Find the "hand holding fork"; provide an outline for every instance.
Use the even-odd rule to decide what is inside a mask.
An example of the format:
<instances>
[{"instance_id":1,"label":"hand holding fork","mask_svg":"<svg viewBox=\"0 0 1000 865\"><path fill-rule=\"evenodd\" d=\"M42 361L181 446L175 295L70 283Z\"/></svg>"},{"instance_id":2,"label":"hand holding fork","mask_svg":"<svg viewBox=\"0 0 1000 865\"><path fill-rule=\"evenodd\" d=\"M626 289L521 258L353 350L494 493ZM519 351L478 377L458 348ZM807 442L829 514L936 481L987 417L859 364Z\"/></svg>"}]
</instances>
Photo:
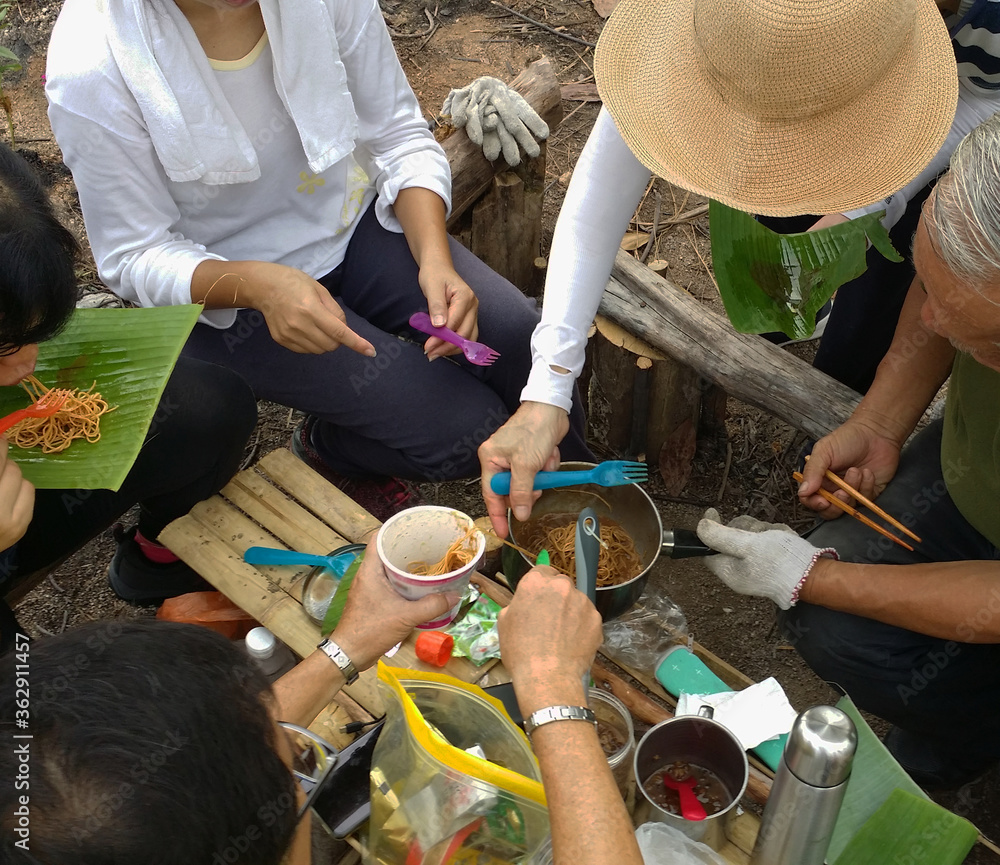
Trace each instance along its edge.
<instances>
[{"instance_id":1,"label":"hand holding fork","mask_svg":"<svg viewBox=\"0 0 1000 865\"><path fill-rule=\"evenodd\" d=\"M468 361L473 364L481 366L488 366L494 363L499 357L499 353L482 343L467 339L445 327L439 327L432 324L427 312L416 312L409 318L409 323L413 328L429 335L437 337L459 347Z\"/></svg>"}]
</instances>

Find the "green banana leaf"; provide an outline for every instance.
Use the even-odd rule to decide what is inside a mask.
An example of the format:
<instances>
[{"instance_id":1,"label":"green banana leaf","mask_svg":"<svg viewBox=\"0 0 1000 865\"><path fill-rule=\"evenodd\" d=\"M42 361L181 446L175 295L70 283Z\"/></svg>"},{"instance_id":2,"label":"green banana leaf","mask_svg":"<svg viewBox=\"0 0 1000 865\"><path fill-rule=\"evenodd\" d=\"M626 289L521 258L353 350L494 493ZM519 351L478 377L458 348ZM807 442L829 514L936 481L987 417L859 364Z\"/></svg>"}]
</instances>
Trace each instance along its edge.
<instances>
[{"instance_id":1,"label":"green banana leaf","mask_svg":"<svg viewBox=\"0 0 1000 865\"><path fill-rule=\"evenodd\" d=\"M181 350L203 308L197 304L157 308L117 309L77 309L62 333L40 345L35 375L46 386L89 388L92 382L114 410L101 417L101 439L95 443L77 439L67 450L56 454L43 454L40 449L22 449L11 445L9 452L27 479L40 489L118 489L134 463L152 421L162 393ZM0 417L31 403L31 399L21 386L0 387Z\"/></svg>"},{"instance_id":2,"label":"green banana leaf","mask_svg":"<svg viewBox=\"0 0 1000 865\"><path fill-rule=\"evenodd\" d=\"M337 626L345 608L350 589L364 559L365 551L361 551L347 569L342 577L325 615L321 628L322 636L329 636Z\"/></svg>"},{"instance_id":3,"label":"green banana leaf","mask_svg":"<svg viewBox=\"0 0 1000 865\"><path fill-rule=\"evenodd\" d=\"M896 761L871 729L851 700L845 696L835 705L851 717L858 731L858 745L844 798L827 854L827 862L835 862L853 837L867 820L880 808L894 790L900 789L927 801L927 796Z\"/></svg>"},{"instance_id":4,"label":"green banana leaf","mask_svg":"<svg viewBox=\"0 0 1000 865\"><path fill-rule=\"evenodd\" d=\"M971 823L936 804L897 788L853 838L836 861L836 865L883 865L890 862L904 862L908 865L960 865L976 842L978 831Z\"/></svg>"},{"instance_id":5,"label":"green banana leaf","mask_svg":"<svg viewBox=\"0 0 1000 865\"><path fill-rule=\"evenodd\" d=\"M795 339L808 338L815 328L815 315L840 286L862 274L866 268L866 246L869 239L882 255L893 261L902 261L881 224L882 211L816 231L784 235L772 231L748 214L713 200L709 205L713 267L726 312L735 329L742 333L782 332Z\"/></svg>"}]
</instances>

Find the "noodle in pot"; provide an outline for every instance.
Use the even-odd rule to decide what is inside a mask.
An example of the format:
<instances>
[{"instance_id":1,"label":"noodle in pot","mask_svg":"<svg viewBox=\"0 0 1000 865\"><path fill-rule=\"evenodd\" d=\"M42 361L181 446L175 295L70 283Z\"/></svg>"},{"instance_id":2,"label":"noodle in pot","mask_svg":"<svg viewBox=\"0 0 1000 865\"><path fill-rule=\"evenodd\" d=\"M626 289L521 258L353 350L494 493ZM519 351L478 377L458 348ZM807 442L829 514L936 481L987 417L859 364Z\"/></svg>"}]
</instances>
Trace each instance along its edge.
<instances>
[{"instance_id":1,"label":"noodle in pot","mask_svg":"<svg viewBox=\"0 0 1000 865\"><path fill-rule=\"evenodd\" d=\"M49 389L34 376L29 376L22 382L22 386L35 402L47 394L66 394L67 398L61 409L48 418L27 418L14 425L7 433L8 440L18 447L26 449L38 447L45 453L56 453L66 450L74 440L84 438L92 444L100 439L100 417L113 410L95 389L96 380L89 390L69 389Z\"/></svg>"},{"instance_id":2,"label":"noodle in pot","mask_svg":"<svg viewBox=\"0 0 1000 865\"><path fill-rule=\"evenodd\" d=\"M524 524L523 534L518 540L536 556L543 548L549 552L551 566L562 573L573 575L575 571L575 542L577 515L564 513L544 515ZM639 575L643 569L642 561L635 547L633 539L620 523L603 515L600 520L601 545L598 564L597 586L606 587L623 583Z\"/></svg>"}]
</instances>

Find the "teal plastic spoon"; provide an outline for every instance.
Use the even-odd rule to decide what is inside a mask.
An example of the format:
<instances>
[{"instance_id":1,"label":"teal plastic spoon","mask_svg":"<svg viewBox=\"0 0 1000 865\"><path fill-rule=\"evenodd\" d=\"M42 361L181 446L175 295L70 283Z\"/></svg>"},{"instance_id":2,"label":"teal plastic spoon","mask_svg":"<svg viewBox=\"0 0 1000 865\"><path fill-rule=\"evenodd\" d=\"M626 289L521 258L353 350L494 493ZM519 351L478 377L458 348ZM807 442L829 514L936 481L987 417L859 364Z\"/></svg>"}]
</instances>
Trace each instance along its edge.
<instances>
[{"instance_id":1,"label":"teal plastic spoon","mask_svg":"<svg viewBox=\"0 0 1000 865\"><path fill-rule=\"evenodd\" d=\"M341 576L346 569L357 555L356 551L347 552L331 555L317 555L288 550L255 546L247 549L244 554L244 562L255 565L307 565L324 567Z\"/></svg>"}]
</instances>

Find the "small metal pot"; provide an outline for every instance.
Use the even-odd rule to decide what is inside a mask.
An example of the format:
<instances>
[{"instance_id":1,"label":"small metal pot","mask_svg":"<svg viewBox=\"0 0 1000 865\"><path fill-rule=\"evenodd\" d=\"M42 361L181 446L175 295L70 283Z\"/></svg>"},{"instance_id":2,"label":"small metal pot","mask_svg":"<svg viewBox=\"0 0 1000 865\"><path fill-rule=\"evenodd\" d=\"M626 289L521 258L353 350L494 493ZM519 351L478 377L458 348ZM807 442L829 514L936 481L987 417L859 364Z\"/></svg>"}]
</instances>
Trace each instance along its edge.
<instances>
[{"instance_id":1,"label":"small metal pot","mask_svg":"<svg viewBox=\"0 0 1000 865\"><path fill-rule=\"evenodd\" d=\"M740 742L729 729L712 719L710 707L703 707L699 715L675 717L661 722L650 728L637 745L633 759L634 769L638 793L636 815L641 821L662 822L677 829L690 838L705 844L718 852L727 841L727 831L735 818L738 804L748 784L749 770L746 754ZM662 809L651 800L643 785L653 773L676 761L692 763L713 772L722 783L730 797L730 802L722 810L699 821L692 821Z\"/></svg>"},{"instance_id":2,"label":"small metal pot","mask_svg":"<svg viewBox=\"0 0 1000 865\"><path fill-rule=\"evenodd\" d=\"M609 487L588 484L544 491L532 509L532 519L550 513L577 513L585 507L592 507L599 518L610 517L620 523L631 536L643 565L642 571L630 580L617 585L597 588L596 606L605 622L622 614L637 601L645 587L650 570L661 554L672 559L709 555L715 552L699 540L695 532L681 529L663 529L659 513L651 498L638 484ZM535 561L506 546L503 555L503 572L513 588ZM508 518L512 542L520 544L519 537L525 534L525 523L518 521L509 510ZM559 471L579 470L593 468L595 464L586 462L563 462Z\"/></svg>"}]
</instances>

